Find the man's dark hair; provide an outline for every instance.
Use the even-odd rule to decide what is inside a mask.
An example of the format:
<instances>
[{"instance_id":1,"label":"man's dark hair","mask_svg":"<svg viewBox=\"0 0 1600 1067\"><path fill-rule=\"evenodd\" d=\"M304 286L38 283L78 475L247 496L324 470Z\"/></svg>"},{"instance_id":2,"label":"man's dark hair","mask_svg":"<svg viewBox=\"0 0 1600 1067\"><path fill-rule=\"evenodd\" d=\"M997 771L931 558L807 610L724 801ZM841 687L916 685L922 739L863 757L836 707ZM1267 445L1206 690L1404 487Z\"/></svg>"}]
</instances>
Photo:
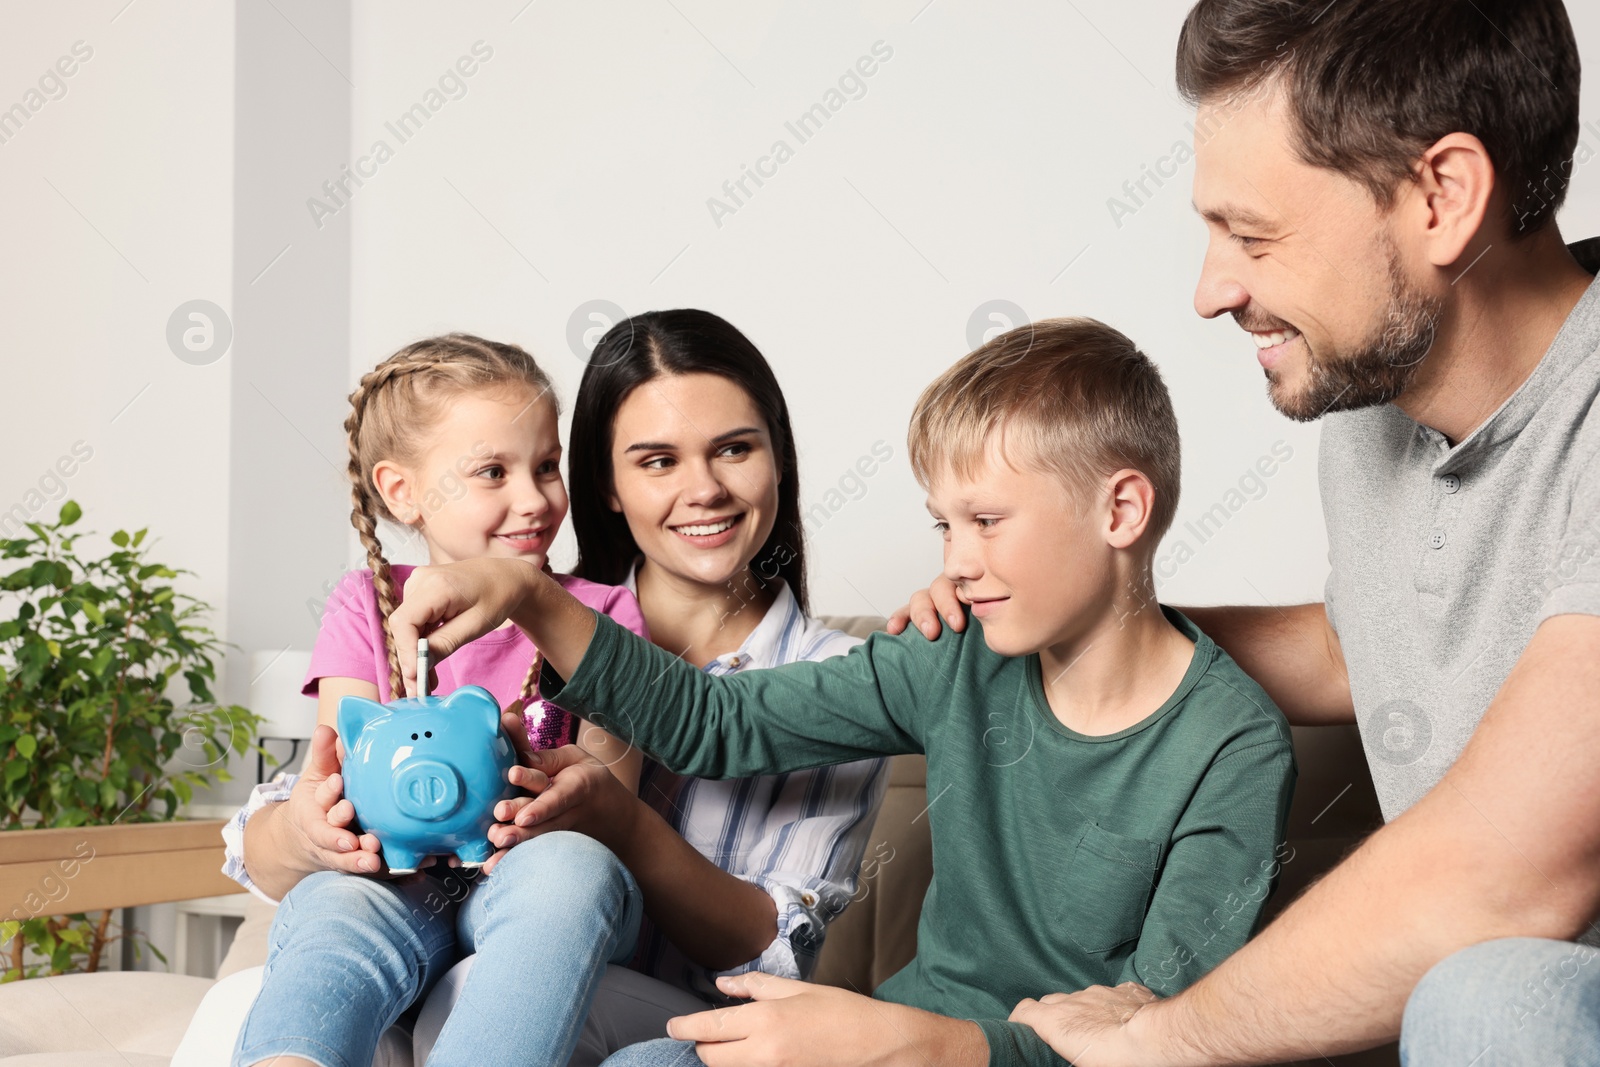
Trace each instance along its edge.
<instances>
[{"instance_id":1,"label":"man's dark hair","mask_svg":"<svg viewBox=\"0 0 1600 1067\"><path fill-rule=\"evenodd\" d=\"M1191 103L1213 104L1260 87L1281 85L1297 128L1295 149L1305 162L1342 173L1364 184L1381 207L1390 207L1401 181L1413 178L1422 151L1450 132L1467 132L1482 141L1511 200L1511 231L1518 237L1542 230L1565 199L1579 131L1580 59L1563 0L1199 0L1185 21L1177 51L1177 87Z\"/></svg>"}]
</instances>

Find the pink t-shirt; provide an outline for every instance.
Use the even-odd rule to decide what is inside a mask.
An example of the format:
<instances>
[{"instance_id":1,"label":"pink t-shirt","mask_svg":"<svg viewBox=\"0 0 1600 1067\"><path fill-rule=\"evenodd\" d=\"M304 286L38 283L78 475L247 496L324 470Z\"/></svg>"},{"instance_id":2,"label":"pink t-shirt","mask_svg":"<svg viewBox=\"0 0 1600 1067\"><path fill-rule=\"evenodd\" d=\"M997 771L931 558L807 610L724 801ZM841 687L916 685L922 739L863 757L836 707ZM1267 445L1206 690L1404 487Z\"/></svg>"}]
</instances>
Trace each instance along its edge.
<instances>
[{"instance_id":1,"label":"pink t-shirt","mask_svg":"<svg viewBox=\"0 0 1600 1067\"><path fill-rule=\"evenodd\" d=\"M349 571L327 600L302 693L316 697L321 677L344 677L376 683L382 703L391 700L388 659L384 643L382 619L370 570ZM513 625L482 635L434 666L437 683L434 695L443 695L468 684L484 687L506 708L518 698L536 648L522 630ZM573 576L557 574L555 578L574 598L643 636L648 636L640 608L632 594L625 588L599 584ZM572 716L542 699L524 712L530 738L536 749L557 747L576 740ZM390 568L400 600L404 599L404 585L415 567L395 564Z\"/></svg>"}]
</instances>

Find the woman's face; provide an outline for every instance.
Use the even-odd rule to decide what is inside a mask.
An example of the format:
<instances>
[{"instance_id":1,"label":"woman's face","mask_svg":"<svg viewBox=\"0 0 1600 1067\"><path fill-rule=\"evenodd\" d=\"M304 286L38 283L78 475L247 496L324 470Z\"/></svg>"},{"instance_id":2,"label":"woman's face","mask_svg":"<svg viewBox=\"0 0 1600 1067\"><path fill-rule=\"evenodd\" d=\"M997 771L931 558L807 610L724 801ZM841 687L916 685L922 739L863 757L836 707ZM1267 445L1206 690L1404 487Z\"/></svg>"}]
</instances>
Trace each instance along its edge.
<instances>
[{"instance_id":1,"label":"woman's face","mask_svg":"<svg viewBox=\"0 0 1600 1067\"><path fill-rule=\"evenodd\" d=\"M744 388L725 378L705 373L660 376L635 388L619 407L613 423L611 454L614 490L609 505L624 515L638 548L651 563L676 576L699 584L720 585L742 576L772 531L778 507L779 464L765 420Z\"/></svg>"}]
</instances>

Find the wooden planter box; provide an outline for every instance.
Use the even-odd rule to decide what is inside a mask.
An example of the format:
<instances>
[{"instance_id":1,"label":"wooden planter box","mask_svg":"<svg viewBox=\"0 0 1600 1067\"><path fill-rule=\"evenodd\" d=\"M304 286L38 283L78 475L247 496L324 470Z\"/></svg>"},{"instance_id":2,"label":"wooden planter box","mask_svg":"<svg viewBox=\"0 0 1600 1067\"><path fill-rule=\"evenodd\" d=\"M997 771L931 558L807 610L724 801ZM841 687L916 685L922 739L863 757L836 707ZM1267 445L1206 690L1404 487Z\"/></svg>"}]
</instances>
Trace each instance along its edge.
<instances>
[{"instance_id":1,"label":"wooden planter box","mask_svg":"<svg viewBox=\"0 0 1600 1067\"><path fill-rule=\"evenodd\" d=\"M0 833L0 921L128 907L243 892L243 888L220 872L225 852L220 832L224 819L52 829L30 829Z\"/></svg>"}]
</instances>

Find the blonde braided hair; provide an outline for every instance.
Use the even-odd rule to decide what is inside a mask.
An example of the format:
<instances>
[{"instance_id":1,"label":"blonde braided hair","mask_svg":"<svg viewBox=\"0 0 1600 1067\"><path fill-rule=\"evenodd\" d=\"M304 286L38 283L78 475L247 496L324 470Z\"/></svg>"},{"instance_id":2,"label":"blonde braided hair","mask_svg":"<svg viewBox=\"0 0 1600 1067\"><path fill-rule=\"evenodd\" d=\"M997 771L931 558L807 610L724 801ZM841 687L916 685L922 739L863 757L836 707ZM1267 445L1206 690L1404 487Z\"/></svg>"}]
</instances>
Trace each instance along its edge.
<instances>
[{"instance_id":1,"label":"blonde braided hair","mask_svg":"<svg viewBox=\"0 0 1600 1067\"><path fill-rule=\"evenodd\" d=\"M420 456L419 440L437 421L447 401L465 394L522 388L532 391L536 400L547 396L558 415L560 406L548 376L524 349L459 332L416 341L395 353L364 376L349 397L351 409L345 421L352 506L351 521L365 548L379 607L390 674L391 700L404 693L401 666L388 619L399 601L390 565L385 557L376 530L380 518L404 526L390 511L373 484L373 468L383 460L412 463ZM537 652L521 687L519 702L525 708L535 697L542 658Z\"/></svg>"}]
</instances>

